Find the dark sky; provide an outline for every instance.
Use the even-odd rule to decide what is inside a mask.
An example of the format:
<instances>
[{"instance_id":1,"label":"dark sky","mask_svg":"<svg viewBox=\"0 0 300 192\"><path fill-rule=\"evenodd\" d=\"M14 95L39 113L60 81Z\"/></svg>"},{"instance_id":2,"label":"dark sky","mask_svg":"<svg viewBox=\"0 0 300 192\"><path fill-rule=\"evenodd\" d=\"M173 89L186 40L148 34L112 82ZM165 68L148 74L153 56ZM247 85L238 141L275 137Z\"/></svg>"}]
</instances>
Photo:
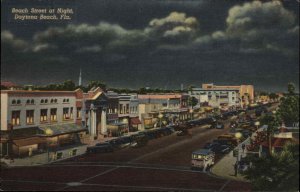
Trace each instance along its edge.
<instances>
[{"instance_id":1,"label":"dark sky","mask_svg":"<svg viewBox=\"0 0 300 192\"><path fill-rule=\"evenodd\" d=\"M186 0L41 0L1 0L1 80L8 80L22 84L46 84L71 79L77 82L80 68L82 68L83 83L93 80L102 80L111 87L118 87L137 88L145 86L167 88L180 88L180 84L198 86L206 82L213 82L217 84L253 84L257 89L271 91L284 91L288 82L293 82L299 87L299 19L299 4L296 0L268 1ZM64 7L73 9L72 21L12 21L11 7L19 8L44 7L52 8Z\"/></svg>"}]
</instances>

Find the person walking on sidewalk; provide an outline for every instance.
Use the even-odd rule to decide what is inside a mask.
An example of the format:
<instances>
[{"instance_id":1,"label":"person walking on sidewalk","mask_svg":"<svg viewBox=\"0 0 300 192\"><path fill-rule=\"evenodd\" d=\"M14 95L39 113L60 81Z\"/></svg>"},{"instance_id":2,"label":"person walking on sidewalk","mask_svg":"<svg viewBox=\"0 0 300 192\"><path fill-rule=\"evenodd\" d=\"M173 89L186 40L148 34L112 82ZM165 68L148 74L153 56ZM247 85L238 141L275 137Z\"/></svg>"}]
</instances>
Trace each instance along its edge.
<instances>
[{"instance_id":1,"label":"person walking on sidewalk","mask_svg":"<svg viewBox=\"0 0 300 192\"><path fill-rule=\"evenodd\" d=\"M235 170L234 175L235 176L237 176L238 170L238 163L237 161L234 165L234 172Z\"/></svg>"}]
</instances>

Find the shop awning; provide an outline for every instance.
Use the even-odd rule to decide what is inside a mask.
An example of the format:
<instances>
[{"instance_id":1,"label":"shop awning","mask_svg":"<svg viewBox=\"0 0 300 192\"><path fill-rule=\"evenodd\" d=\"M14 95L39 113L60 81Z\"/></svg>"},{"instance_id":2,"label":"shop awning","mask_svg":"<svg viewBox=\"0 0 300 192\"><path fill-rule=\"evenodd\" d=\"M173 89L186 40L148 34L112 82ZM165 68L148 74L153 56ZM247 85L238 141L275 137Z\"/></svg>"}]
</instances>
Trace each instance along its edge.
<instances>
[{"instance_id":1,"label":"shop awning","mask_svg":"<svg viewBox=\"0 0 300 192\"><path fill-rule=\"evenodd\" d=\"M36 137L32 137L30 138L26 138L22 139L14 140L13 141L14 144L20 147L25 146L37 144L44 143L46 142L45 138Z\"/></svg>"},{"instance_id":2,"label":"shop awning","mask_svg":"<svg viewBox=\"0 0 300 192\"><path fill-rule=\"evenodd\" d=\"M132 125L136 125L141 124L141 122L138 117L134 117L136 118L132 118L131 117L130 122Z\"/></svg>"},{"instance_id":3,"label":"shop awning","mask_svg":"<svg viewBox=\"0 0 300 192\"><path fill-rule=\"evenodd\" d=\"M51 136L61 135L65 134L78 132L85 131L88 129L80 125L74 124L61 124L59 125L50 125L40 126L39 129L41 129L44 133L45 136L46 134L46 130L51 130L52 133Z\"/></svg>"}]
</instances>

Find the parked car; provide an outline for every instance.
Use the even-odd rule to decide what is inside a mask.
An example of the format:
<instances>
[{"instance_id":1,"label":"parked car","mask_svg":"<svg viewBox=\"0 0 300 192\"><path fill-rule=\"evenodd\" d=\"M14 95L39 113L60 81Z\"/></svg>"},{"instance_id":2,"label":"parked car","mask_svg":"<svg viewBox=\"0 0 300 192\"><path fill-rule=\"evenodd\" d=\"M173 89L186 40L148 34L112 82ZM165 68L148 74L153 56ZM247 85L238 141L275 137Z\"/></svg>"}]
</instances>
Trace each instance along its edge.
<instances>
[{"instance_id":1,"label":"parked car","mask_svg":"<svg viewBox=\"0 0 300 192\"><path fill-rule=\"evenodd\" d=\"M219 154L217 153L226 154L230 152L231 150L231 146L227 145L220 145L216 146L211 150L217 154Z\"/></svg>"},{"instance_id":2,"label":"parked car","mask_svg":"<svg viewBox=\"0 0 300 192\"><path fill-rule=\"evenodd\" d=\"M188 135L188 131L186 130L182 130L178 132L177 135L178 136L184 136Z\"/></svg>"},{"instance_id":3,"label":"parked car","mask_svg":"<svg viewBox=\"0 0 300 192\"><path fill-rule=\"evenodd\" d=\"M216 129L224 129L224 124L220 123L217 123L216 125Z\"/></svg>"},{"instance_id":4,"label":"parked car","mask_svg":"<svg viewBox=\"0 0 300 192\"><path fill-rule=\"evenodd\" d=\"M91 146L87 147L87 151L85 152L90 153L100 153L109 152L113 152L114 150L112 145L108 143L99 143L94 146Z\"/></svg>"}]
</instances>

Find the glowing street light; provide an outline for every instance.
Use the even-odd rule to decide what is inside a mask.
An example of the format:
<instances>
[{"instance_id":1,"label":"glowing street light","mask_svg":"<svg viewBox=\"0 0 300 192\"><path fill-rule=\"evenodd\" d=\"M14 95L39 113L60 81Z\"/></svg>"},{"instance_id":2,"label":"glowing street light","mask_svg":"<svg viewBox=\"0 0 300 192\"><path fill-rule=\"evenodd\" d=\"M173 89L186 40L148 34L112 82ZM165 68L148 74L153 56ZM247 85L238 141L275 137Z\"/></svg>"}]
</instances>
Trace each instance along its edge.
<instances>
[{"instance_id":1,"label":"glowing street light","mask_svg":"<svg viewBox=\"0 0 300 192\"><path fill-rule=\"evenodd\" d=\"M51 129L47 128L45 131L45 134L48 136L52 136L53 135L53 131ZM51 140L50 142L47 137L47 157L48 159L47 159L49 163L49 150Z\"/></svg>"},{"instance_id":2,"label":"glowing street light","mask_svg":"<svg viewBox=\"0 0 300 192\"><path fill-rule=\"evenodd\" d=\"M259 128L260 124L260 122L258 121L254 123L256 124L255 125L257 129Z\"/></svg>"},{"instance_id":3,"label":"glowing street light","mask_svg":"<svg viewBox=\"0 0 300 192\"><path fill-rule=\"evenodd\" d=\"M161 129L162 120L163 116L164 115L160 113L158 116L158 117L160 120L160 127Z\"/></svg>"}]
</instances>

